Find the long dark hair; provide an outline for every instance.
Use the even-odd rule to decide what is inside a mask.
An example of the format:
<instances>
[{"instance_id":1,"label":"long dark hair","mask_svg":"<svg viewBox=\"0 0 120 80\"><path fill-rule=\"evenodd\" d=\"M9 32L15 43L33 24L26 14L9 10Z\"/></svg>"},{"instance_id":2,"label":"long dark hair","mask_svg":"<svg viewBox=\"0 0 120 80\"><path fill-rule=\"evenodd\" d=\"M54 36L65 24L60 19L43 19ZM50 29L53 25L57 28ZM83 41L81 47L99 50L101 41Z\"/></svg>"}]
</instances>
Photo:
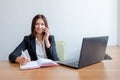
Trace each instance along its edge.
<instances>
[{"instance_id":1,"label":"long dark hair","mask_svg":"<svg viewBox=\"0 0 120 80\"><path fill-rule=\"evenodd\" d=\"M41 14L36 15L32 20L31 27L31 32L30 36L35 37L36 33L35 30L35 26L36 22L38 19L42 19L44 21L45 25L45 27L49 28L48 25L47 20L45 16Z\"/></svg>"}]
</instances>

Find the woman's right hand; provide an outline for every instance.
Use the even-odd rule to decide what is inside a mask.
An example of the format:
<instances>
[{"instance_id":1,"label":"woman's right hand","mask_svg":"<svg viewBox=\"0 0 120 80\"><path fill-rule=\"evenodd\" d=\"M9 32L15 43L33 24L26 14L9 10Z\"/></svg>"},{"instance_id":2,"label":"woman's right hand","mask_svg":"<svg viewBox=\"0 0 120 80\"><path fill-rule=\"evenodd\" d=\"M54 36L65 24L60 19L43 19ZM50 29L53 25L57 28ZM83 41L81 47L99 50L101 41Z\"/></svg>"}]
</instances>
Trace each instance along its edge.
<instances>
[{"instance_id":1,"label":"woman's right hand","mask_svg":"<svg viewBox=\"0 0 120 80\"><path fill-rule=\"evenodd\" d=\"M17 57L15 61L20 64L22 65L25 64L30 61L28 58L22 57Z\"/></svg>"}]
</instances>

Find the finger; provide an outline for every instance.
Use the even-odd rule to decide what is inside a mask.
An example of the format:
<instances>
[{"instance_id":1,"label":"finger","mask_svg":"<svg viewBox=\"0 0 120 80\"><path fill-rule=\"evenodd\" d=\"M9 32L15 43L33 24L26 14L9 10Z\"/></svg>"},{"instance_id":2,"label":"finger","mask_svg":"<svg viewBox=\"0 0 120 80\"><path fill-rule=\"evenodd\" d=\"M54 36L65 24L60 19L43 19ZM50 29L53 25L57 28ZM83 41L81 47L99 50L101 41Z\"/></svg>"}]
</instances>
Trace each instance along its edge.
<instances>
[{"instance_id":1,"label":"finger","mask_svg":"<svg viewBox=\"0 0 120 80\"><path fill-rule=\"evenodd\" d=\"M22 57L20 63L20 64L24 65L23 64L27 63L27 59L24 57Z\"/></svg>"}]
</instances>

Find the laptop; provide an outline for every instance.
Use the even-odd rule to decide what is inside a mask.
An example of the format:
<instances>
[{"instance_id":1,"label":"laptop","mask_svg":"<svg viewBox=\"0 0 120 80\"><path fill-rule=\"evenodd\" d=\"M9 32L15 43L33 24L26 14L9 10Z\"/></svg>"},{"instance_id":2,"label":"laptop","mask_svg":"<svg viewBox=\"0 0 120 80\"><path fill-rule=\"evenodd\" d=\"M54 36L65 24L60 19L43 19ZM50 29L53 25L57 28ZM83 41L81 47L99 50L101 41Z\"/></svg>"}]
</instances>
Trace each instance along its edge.
<instances>
[{"instance_id":1,"label":"laptop","mask_svg":"<svg viewBox=\"0 0 120 80\"><path fill-rule=\"evenodd\" d=\"M78 69L79 68L85 67L99 62L103 60L104 60L105 53L107 45L108 40L108 36L101 36L97 37L93 37L83 38L81 49L80 53L79 58L67 60L62 61L58 61L58 64L62 65L67 66Z\"/></svg>"}]
</instances>

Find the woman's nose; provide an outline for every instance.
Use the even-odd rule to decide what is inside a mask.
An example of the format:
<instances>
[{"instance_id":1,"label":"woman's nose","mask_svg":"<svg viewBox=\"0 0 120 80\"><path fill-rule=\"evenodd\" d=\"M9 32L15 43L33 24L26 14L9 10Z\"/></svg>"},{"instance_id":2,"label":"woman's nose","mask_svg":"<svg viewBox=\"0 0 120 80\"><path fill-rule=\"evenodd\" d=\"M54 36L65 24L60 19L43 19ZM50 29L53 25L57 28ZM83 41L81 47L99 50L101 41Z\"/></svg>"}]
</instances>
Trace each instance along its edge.
<instances>
[{"instance_id":1,"label":"woman's nose","mask_svg":"<svg viewBox=\"0 0 120 80\"><path fill-rule=\"evenodd\" d=\"M40 29L42 26L40 23L39 25Z\"/></svg>"}]
</instances>

